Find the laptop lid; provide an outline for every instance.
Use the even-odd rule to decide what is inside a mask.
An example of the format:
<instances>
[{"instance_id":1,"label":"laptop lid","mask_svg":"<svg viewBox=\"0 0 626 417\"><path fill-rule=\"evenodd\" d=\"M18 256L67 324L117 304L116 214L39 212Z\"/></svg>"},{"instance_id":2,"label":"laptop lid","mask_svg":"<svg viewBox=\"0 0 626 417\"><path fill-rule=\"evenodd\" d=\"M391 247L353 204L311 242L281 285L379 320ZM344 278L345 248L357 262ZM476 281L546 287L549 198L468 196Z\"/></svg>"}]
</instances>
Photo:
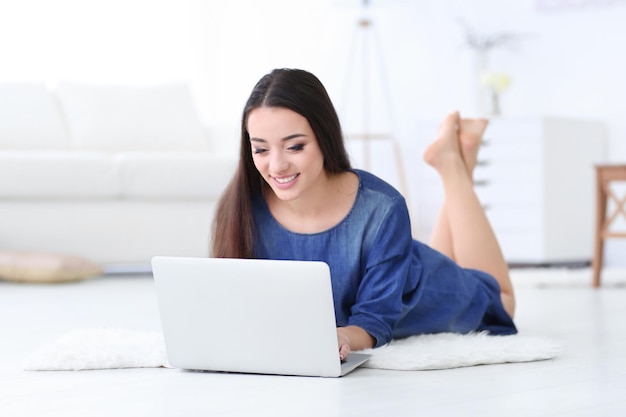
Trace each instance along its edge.
<instances>
[{"instance_id":1,"label":"laptop lid","mask_svg":"<svg viewBox=\"0 0 626 417\"><path fill-rule=\"evenodd\" d=\"M271 374L336 377L344 374L366 361L369 355L351 354L342 366L338 353L335 317L329 266L321 262L172 257L157 257L151 259L168 359L172 366L185 369Z\"/></svg>"}]
</instances>

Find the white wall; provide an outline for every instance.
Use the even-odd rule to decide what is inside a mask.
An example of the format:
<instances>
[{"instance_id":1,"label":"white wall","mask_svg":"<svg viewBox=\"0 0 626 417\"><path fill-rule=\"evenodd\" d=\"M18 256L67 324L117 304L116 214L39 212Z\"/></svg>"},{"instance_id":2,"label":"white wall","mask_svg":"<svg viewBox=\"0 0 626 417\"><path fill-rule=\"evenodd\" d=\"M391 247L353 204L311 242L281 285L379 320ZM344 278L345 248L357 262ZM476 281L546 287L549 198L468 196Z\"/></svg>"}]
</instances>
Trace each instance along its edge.
<instances>
[{"instance_id":1,"label":"white wall","mask_svg":"<svg viewBox=\"0 0 626 417\"><path fill-rule=\"evenodd\" d=\"M0 80L42 79L53 85L60 80L145 83L186 79L192 84L202 117L210 124L238 125L242 107L251 88L261 75L276 67L299 67L313 71L322 79L341 112L348 132L358 129L359 121L354 110L359 108L358 90L351 82L360 80L358 59L350 62L351 44L360 10L357 0L95 0L0 0ZM626 161L626 120L621 113L626 92L626 59L622 43L626 36L626 1L617 0L371 0L371 13L382 50L389 102L376 90L372 90L372 128L391 131L403 141L410 140L413 120L438 118L454 108L467 115L476 113L472 78L473 53L465 45L460 19L484 34L511 31L522 37L517 50L499 49L490 57L494 69L508 72L514 82L502 97L504 115L545 114L606 120L610 136L608 161ZM610 241L607 248L608 264L626 264L626 241ZM357 99L346 100L346 91Z\"/></svg>"},{"instance_id":2,"label":"white wall","mask_svg":"<svg viewBox=\"0 0 626 417\"><path fill-rule=\"evenodd\" d=\"M187 7L180 7L186 3L169 0L0 0L0 81L11 80L43 80L53 85L60 80L69 80L99 82L148 83L186 79L192 65L192 58Z\"/></svg>"}]
</instances>

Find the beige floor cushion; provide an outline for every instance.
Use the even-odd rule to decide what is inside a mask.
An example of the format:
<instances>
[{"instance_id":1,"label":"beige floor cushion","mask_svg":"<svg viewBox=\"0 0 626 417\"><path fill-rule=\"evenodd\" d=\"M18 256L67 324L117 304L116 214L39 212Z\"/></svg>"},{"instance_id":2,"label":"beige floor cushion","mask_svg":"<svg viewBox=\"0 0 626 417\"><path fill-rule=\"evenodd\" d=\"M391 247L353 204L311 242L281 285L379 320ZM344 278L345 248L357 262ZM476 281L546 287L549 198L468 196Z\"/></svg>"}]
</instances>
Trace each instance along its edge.
<instances>
[{"instance_id":1,"label":"beige floor cushion","mask_svg":"<svg viewBox=\"0 0 626 417\"><path fill-rule=\"evenodd\" d=\"M55 283L82 280L91 277L97 276L102 274L103 270L101 266L86 259L79 257L70 255L19 251L0 251L0 279L4 279L9 281L29 283Z\"/></svg>"}]
</instances>

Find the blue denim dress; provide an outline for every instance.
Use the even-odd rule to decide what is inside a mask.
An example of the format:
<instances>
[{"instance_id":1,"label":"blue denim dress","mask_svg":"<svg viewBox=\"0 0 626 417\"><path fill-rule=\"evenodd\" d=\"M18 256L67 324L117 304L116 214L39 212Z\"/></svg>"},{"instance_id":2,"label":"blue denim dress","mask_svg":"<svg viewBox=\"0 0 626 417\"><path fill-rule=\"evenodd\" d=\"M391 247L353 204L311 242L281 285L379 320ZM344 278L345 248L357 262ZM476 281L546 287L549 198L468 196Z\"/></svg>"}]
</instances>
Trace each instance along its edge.
<instances>
[{"instance_id":1,"label":"blue denim dress","mask_svg":"<svg viewBox=\"0 0 626 417\"><path fill-rule=\"evenodd\" d=\"M384 345L394 338L401 338L418 334L448 332L465 333L485 330L498 335L514 334L518 331L502 305L499 285L493 277L483 272L459 267L453 260L412 238L409 216L405 200L400 193L384 181L365 171L355 170L360 182L355 202L348 215L337 225L326 231L310 234L294 233L281 226L272 215L263 197L259 195L252 200L256 226L254 244L255 257L265 259L325 261L330 268L337 326L357 325L376 338L376 346Z\"/></svg>"}]
</instances>

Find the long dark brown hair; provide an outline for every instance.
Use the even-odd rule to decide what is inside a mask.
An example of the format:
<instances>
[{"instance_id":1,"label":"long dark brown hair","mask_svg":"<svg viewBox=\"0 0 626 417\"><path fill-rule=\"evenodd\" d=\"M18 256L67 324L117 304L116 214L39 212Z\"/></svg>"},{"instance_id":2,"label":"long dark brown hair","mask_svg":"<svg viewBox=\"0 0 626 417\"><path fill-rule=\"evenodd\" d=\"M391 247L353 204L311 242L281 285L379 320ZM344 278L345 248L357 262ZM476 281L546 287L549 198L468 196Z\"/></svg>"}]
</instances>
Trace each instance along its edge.
<instances>
[{"instance_id":1,"label":"long dark brown hair","mask_svg":"<svg viewBox=\"0 0 626 417\"><path fill-rule=\"evenodd\" d=\"M255 109L261 107L279 107L289 109L303 116L307 119L316 138L324 159L324 168L330 175L351 169L344 143L339 118L325 88L316 76L306 71L297 69L275 69L261 78L253 89L244 108L241 124L240 156L236 172L218 202L212 228L211 257L246 258L254 257L253 241L255 233L255 227L252 209L252 197L261 193L266 184L254 165L247 125L248 116Z\"/></svg>"}]
</instances>

